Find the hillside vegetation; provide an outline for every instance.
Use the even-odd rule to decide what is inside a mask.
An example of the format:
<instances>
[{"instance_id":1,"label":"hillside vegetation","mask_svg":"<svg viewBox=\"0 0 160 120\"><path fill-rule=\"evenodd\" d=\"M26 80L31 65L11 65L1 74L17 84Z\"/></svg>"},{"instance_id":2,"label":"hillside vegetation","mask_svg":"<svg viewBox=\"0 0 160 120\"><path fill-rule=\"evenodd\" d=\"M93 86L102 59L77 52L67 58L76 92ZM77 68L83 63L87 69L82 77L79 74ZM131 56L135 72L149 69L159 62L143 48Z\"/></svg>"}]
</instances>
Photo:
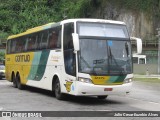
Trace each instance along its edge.
<instances>
[{"instance_id":1,"label":"hillside vegetation","mask_svg":"<svg viewBox=\"0 0 160 120\"><path fill-rule=\"evenodd\" d=\"M92 16L98 7L103 6L105 2L106 7L108 3L106 2L111 3L120 8L124 7L124 8L137 11L144 11L148 13L153 14L156 18L160 18L160 0L33 0L35 1L27 0L0 0L0 39L5 39L9 36L7 35L16 34L22 32L30 28L41 25L51 22L55 22L60 21L67 18L74 18L87 17L87 18Z\"/></svg>"}]
</instances>

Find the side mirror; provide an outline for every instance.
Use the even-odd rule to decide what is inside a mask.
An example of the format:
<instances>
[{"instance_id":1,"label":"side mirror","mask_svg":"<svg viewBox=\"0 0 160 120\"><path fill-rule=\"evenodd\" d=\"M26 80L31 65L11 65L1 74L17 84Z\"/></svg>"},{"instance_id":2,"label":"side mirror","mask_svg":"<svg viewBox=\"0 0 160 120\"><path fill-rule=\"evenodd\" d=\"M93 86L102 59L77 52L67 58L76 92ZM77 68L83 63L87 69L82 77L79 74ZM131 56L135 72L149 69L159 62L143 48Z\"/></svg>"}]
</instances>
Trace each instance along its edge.
<instances>
[{"instance_id":1,"label":"side mirror","mask_svg":"<svg viewBox=\"0 0 160 120\"><path fill-rule=\"evenodd\" d=\"M79 51L80 50L79 43L79 37L77 33L72 33L73 42L74 48L75 51Z\"/></svg>"},{"instance_id":2,"label":"side mirror","mask_svg":"<svg viewBox=\"0 0 160 120\"><path fill-rule=\"evenodd\" d=\"M137 47L137 53L135 54L141 54L142 52L142 40L140 38L132 37L129 39L136 41Z\"/></svg>"}]
</instances>

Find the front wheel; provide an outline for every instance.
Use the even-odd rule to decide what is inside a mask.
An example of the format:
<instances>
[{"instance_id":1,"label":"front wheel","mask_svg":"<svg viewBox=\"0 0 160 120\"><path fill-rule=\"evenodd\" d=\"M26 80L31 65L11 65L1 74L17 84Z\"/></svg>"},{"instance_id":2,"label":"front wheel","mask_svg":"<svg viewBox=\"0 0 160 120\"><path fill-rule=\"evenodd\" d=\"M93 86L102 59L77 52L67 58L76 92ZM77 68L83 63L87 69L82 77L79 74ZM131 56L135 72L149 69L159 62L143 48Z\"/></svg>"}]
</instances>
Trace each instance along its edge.
<instances>
[{"instance_id":1,"label":"front wheel","mask_svg":"<svg viewBox=\"0 0 160 120\"><path fill-rule=\"evenodd\" d=\"M55 83L55 88L54 86L55 91L54 89L55 95L55 97L59 100L60 100L64 99L64 95L65 94L61 93L61 89L59 79L57 79Z\"/></svg>"},{"instance_id":2,"label":"front wheel","mask_svg":"<svg viewBox=\"0 0 160 120\"><path fill-rule=\"evenodd\" d=\"M105 99L109 96L97 96L99 100L100 99Z\"/></svg>"}]
</instances>

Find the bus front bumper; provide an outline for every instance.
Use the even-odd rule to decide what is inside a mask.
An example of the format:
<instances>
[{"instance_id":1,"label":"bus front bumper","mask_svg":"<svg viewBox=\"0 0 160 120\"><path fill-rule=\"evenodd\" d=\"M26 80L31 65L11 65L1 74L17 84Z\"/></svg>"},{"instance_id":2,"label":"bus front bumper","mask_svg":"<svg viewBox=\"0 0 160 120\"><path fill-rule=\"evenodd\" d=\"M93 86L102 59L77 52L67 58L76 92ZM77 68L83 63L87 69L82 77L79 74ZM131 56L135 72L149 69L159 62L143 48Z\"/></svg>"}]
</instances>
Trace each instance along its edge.
<instances>
[{"instance_id":1,"label":"bus front bumper","mask_svg":"<svg viewBox=\"0 0 160 120\"><path fill-rule=\"evenodd\" d=\"M76 85L76 89L77 87L75 95L78 96L94 96L109 95L124 95L128 94L131 90L132 82L131 83L127 83L120 85L96 85L88 83L85 83L77 81L78 83Z\"/></svg>"}]
</instances>

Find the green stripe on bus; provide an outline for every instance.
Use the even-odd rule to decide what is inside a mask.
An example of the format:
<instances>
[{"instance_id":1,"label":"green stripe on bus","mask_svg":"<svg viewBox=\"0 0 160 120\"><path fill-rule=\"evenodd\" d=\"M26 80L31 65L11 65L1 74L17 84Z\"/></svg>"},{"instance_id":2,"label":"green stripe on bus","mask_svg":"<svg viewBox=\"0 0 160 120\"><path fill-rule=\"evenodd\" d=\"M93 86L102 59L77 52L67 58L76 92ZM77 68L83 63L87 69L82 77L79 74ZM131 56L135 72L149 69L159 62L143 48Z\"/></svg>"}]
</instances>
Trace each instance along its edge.
<instances>
[{"instance_id":1,"label":"green stripe on bus","mask_svg":"<svg viewBox=\"0 0 160 120\"><path fill-rule=\"evenodd\" d=\"M123 82L126 77L126 75L122 75L124 76L111 76L109 80L106 82L111 83L118 83Z\"/></svg>"},{"instance_id":2,"label":"green stripe on bus","mask_svg":"<svg viewBox=\"0 0 160 120\"><path fill-rule=\"evenodd\" d=\"M39 63L37 70L36 77L34 80L39 81L41 80L44 74L46 67L46 66L48 59L50 51L51 50L46 50L42 51Z\"/></svg>"},{"instance_id":3,"label":"green stripe on bus","mask_svg":"<svg viewBox=\"0 0 160 120\"><path fill-rule=\"evenodd\" d=\"M36 78L36 74L38 69L38 66L40 61L41 53L43 52L36 52L35 51L34 56L31 68L30 73L27 79L30 80L34 80Z\"/></svg>"}]
</instances>

